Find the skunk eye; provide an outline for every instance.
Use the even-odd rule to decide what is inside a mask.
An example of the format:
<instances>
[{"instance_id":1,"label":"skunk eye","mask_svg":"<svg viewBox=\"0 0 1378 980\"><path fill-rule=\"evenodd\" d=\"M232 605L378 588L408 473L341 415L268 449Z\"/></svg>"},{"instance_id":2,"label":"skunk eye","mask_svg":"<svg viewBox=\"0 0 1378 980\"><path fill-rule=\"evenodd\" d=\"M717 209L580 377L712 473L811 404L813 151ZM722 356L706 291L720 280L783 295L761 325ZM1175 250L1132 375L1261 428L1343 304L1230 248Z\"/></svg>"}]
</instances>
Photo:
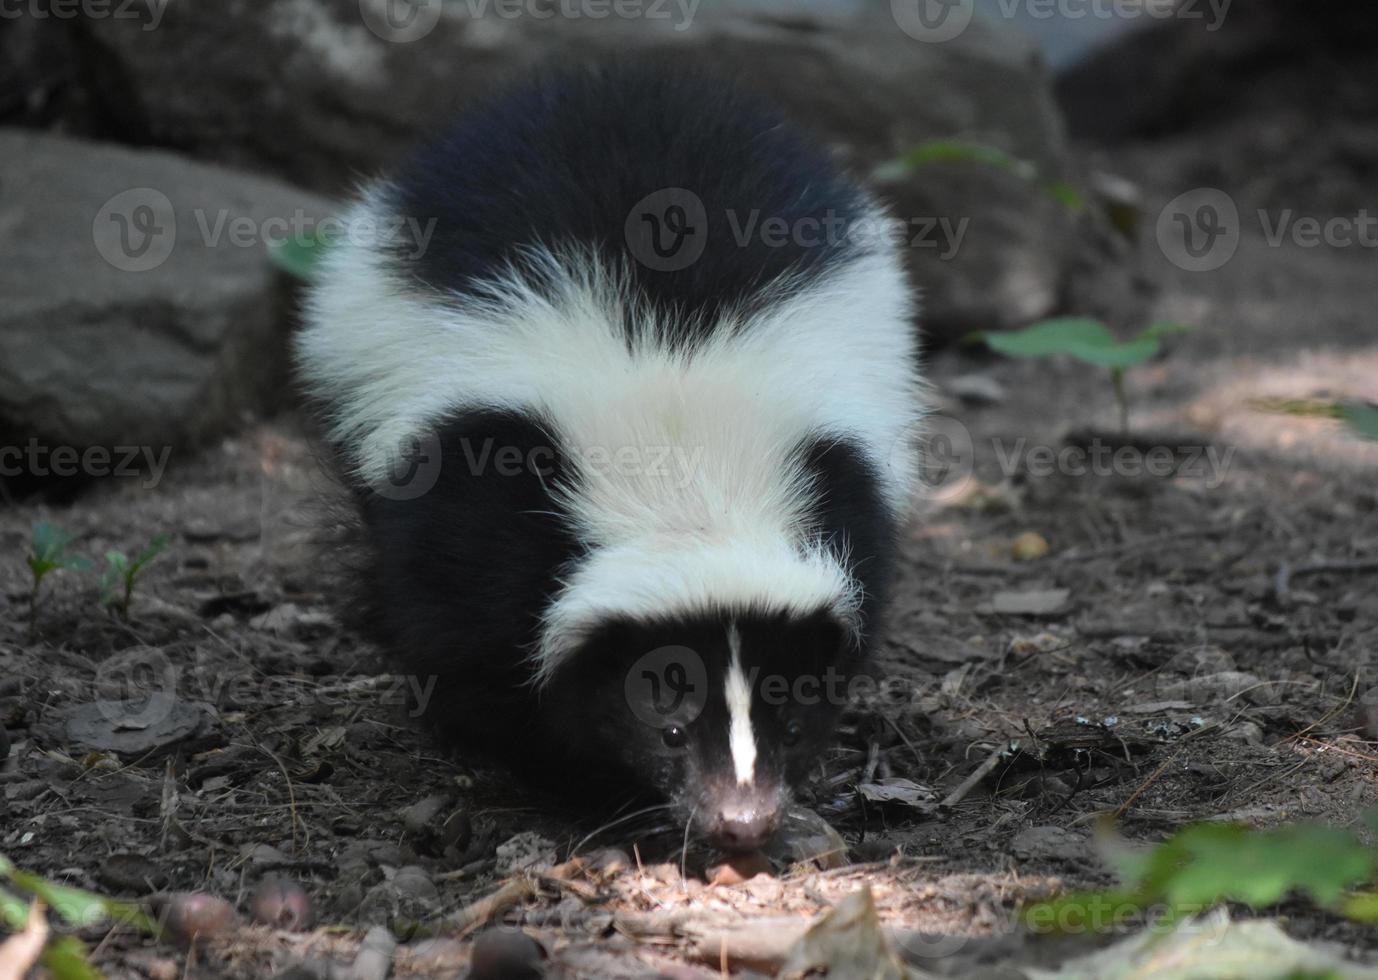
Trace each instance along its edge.
<instances>
[{"instance_id":1,"label":"skunk eye","mask_svg":"<svg viewBox=\"0 0 1378 980\"><path fill-rule=\"evenodd\" d=\"M669 748L675 749L683 747L687 742L687 732L681 727L677 725L672 725L663 729L662 736L664 744Z\"/></svg>"},{"instance_id":2,"label":"skunk eye","mask_svg":"<svg viewBox=\"0 0 1378 980\"><path fill-rule=\"evenodd\" d=\"M783 741L786 746L793 746L799 743L803 735L803 725L797 720L791 720L786 725L783 737Z\"/></svg>"}]
</instances>

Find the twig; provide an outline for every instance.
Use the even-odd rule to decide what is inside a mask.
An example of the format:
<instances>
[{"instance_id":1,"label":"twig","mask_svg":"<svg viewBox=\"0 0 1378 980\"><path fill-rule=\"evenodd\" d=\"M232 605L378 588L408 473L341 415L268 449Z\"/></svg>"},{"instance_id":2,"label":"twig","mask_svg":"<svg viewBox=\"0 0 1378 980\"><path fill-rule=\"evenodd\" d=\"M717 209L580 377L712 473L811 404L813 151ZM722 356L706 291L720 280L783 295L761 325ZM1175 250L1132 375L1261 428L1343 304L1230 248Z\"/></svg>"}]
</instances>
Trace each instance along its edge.
<instances>
[{"instance_id":1,"label":"twig","mask_svg":"<svg viewBox=\"0 0 1378 980\"><path fill-rule=\"evenodd\" d=\"M486 924L508 908L535 895L534 883L528 878L520 877L507 881L494 893L463 907L449 917L445 924L447 928L462 935Z\"/></svg>"},{"instance_id":2,"label":"twig","mask_svg":"<svg viewBox=\"0 0 1378 980\"><path fill-rule=\"evenodd\" d=\"M495 892L460 909L446 920L446 927L462 934L486 924L509 907L534 896L536 892L535 880L531 877L523 875L507 881ZM539 875L540 879L554 882L569 883L585 866L583 859L575 858L551 868Z\"/></svg>"},{"instance_id":3,"label":"twig","mask_svg":"<svg viewBox=\"0 0 1378 980\"><path fill-rule=\"evenodd\" d=\"M938 804L942 808L949 808L958 805L999 763L1001 757L1009 747L1008 743L1003 743L995 748L974 772L947 797Z\"/></svg>"},{"instance_id":4,"label":"twig","mask_svg":"<svg viewBox=\"0 0 1378 980\"><path fill-rule=\"evenodd\" d=\"M1358 574L1369 572L1378 572L1378 560L1325 560L1299 565L1294 567L1284 561L1276 573L1274 584L1274 597L1280 605L1288 600L1291 580L1302 576L1330 572L1346 572Z\"/></svg>"},{"instance_id":5,"label":"twig","mask_svg":"<svg viewBox=\"0 0 1378 980\"><path fill-rule=\"evenodd\" d=\"M298 827L302 822L298 813L293 785L290 775L285 765L279 757L265 746L256 743L255 747L264 753L278 766L284 778L288 795L289 805L293 855L298 857L301 853L301 845L298 840Z\"/></svg>"},{"instance_id":6,"label":"twig","mask_svg":"<svg viewBox=\"0 0 1378 980\"><path fill-rule=\"evenodd\" d=\"M1134 802L1163 775L1171 764L1180 754L1182 750L1179 742L1179 748L1170 755L1150 774L1148 778L1137 787L1114 811L1114 819L1119 820Z\"/></svg>"}]
</instances>

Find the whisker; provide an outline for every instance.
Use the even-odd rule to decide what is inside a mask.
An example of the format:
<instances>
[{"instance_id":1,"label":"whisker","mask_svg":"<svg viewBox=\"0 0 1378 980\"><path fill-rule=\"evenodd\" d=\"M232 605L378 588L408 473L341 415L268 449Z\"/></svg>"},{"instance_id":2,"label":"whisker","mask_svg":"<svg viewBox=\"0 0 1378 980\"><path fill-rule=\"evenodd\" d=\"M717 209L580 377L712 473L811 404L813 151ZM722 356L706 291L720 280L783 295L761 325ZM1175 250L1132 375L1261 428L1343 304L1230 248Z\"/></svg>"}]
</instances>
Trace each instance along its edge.
<instances>
[{"instance_id":1,"label":"whisker","mask_svg":"<svg viewBox=\"0 0 1378 980\"><path fill-rule=\"evenodd\" d=\"M680 869L681 875L681 887L687 893L686 883L687 879L686 869L687 865L687 850L694 818L697 812L698 804L696 803L690 812L685 824L681 855Z\"/></svg>"},{"instance_id":2,"label":"whisker","mask_svg":"<svg viewBox=\"0 0 1378 980\"><path fill-rule=\"evenodd\" d=\"M614 827L650 813L672 809L673 803L663 803L650 806L630 813L610 821L600 826L591 832L576 845L571 851L571 855L575 855L596 836Z\"/></svg>"}]
</instances>

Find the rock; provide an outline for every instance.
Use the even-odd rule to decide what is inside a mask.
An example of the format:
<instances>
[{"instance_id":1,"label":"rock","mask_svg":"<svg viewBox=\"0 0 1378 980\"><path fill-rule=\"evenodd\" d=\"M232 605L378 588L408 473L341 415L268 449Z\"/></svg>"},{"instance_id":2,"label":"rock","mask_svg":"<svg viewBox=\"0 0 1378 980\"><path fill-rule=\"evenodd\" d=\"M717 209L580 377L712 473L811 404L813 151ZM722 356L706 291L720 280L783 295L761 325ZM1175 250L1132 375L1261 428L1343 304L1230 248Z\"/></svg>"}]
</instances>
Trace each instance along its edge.
<instances>
[{"instance_id":1,"label":"rock","mask_svg":"<svg viewBox=\"0 0 1378 980\"><path fill-rule=\"evenodd\" d=\"M107 700L79 705L67 712L64 726L66 747L70 753L111 752L127 763L136 760L145 766L195 737L202 735L213 724L214 710L207 704L176 699L164 693L156 693L147 698L131 700Z\"/></svg>"},{"instance_id":2,"label":"rock","mask_svg":"<svg viewBox=\"0 0 1378 980\"><path fill-rule=\"evenodd\" d=\"M159 152L129 150L18 130L0 130L0 158L6 161L4 196L0 198L0 296L0 438L26 445L34 439L43 451L34 462L60 477L58 466L95 476L114 471L123 455L63 462L57 449L133 446L156 449L154 459L134 461L145 481L159 477L167 448L191 445L239 423L243 413L264 410L279 402L284 382L286 297L280 276L268 262L263 236L278 234L270 218L305 226L329 212L325 201L283 185Z\"/></svg>"},{"instance_id":3,"label":"rock","mask_svg":"<svg viewBox=\"0 0 1378 980\"><path fill-rule=\"evenodd\" d=\"M925 289L925 326L932 337L1017 326L1054 311L1074 263L1079 221L1041 185L1075 178L1050 85L1031 42L998 20L975 19L945 43L932 43L902 5L855 0L802 5L786 0L759 0L738 4L639 4L645 15L589 17L535 15L531 4L416 4L411 27L391 29L385 22L385 0L291 0L264 11L252 5L168 4L155 32L135 18L110 18L85 24L92 75L108 112L122 116L147 141L183 147L200 156L260 167L327 193L343 193L362 174L387 167L450 114L506 78L527 76L541 62L593 62L614 53L726 73L773 99L863 175L928 139L963 138L996 145L1036 169L1037 181L989 165L961 162L928 164L883 188L908 242L916 279Z\"/></svg>"},{"instance_id":4,"label":"rock","mask_svg":"<svg viewBox=\"0 0 1378 980\"><path fill-rule=\"evenodd\" d=\"M407 832L415 836L427 831L445 809L451 805L452 797L448 794L433 794L414 803L402 810L400 814L403 825Z\"/></svg>"},{"instance_id":5,"label":"rock","mask_svg":"<svg viewBox=\"0 0 1378 980\"><path fill-rule=\"evenodd\" d=\"M998 380L987 374L965 374L952 379L943 386L953 396L970 405L979 407L1003 404L1008 398L1008 391Z\"/></svg>"},{"instance_id":6,"label":"rock","mask_svg":"<svg viewBox=\"0 0 1378 980\"><path fill-rule=\"evenodd\" d=\"M783 865L791 865L810 862L824 871L844 866L848 860L847 844L835 828L814 811L795 805L788 810L780 828L766 849L767 856Z\"/></svg>"},{"instance_id":7,"label":"rock","mask_svg":"<svg viewBox=\"0 0 1378 980\"><path fill-rule=\"evenodd\" d=\"M101 884L117 893L147 894L167 886L168 880L167 873L148 857L131 852L117 852L106 858L96 871L96 877Z\"/></svg>"},{"instance_id":8,"label":"rock","mask_svg":"<svg viewBox=\"0 0 1378 980\"><path fill-rule=\"evenodd\" d=\"M434 915L439 898L435 884L422 868L409 864L387 874L385 880L377 884L364 895L359 909L360 921L373 924L396 920L421 921Z\"/></svg>"},{"instance_id":9,"label":"rock","mask_svg":"<svg viewBox=\"0 0 1378 980\"><path fill-rule=\"evenodd\" d=\"M1017 615L1038 617L1063 615L1069 609L1070 590L1064 588L1054 589L1019 591L1000 591L992 597L991 608L995 613L1006 615Z\"/></svg>"},{"instance_id":10,"label":"rock","mask_svg":"<svg viewBox=\"0 0 1378 980\"><path fill-rule=\"evenodd\" d=\"M314 925L314 911L310 897L298 882L273 876L263 879L255 889L250 904L253 920L286 931L307 931Z\"/></svg>"}]
</instances>

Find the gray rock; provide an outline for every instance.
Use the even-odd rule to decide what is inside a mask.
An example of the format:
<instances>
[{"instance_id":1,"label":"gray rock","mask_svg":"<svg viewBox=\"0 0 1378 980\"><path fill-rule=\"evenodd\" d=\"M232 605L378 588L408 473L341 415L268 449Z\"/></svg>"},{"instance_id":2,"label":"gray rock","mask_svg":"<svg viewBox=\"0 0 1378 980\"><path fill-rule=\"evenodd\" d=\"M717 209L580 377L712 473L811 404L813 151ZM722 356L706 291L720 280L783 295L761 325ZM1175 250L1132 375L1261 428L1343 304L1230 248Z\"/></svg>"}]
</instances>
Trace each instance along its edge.
<instances>
[{"instance_id":1,"label":"gray rock","mask_svg":"<svg viewBox=\"0 0 1378 980\"><path fill-rule=\"evenodd\" d=\"M584 6L546 2L463 4L412 3L412 25L392 30L381 19L387 0L291 0L265 12L254 5L168 4L155 31L136 20L114 18L89 24L89 42L101 53L91 64L102 84L128 93L148 138L217 159L269 168L292 180L333 194L347 189L358 176L393 164L411 143L470 100L546 61L592 61L612 53L647 55L659 63L714 68L771 97L862 174L928 139L956 137L995 145L1036 167L1041 183L1073 177L1059 117L1035 48L1007 25L978 18L950 41L929 42L901 3L842 0L826 4L771 0L732 3L634 3L603 6L643 10L646 16L535 16ZM1013 327L1054 311L1073 267L1078 220L1036 183L986 164L955 162L927 165L883 188L909 241L916 281L925 289L926 326L937 335Z\"/></svg>"},{"instance_id":2,"label":"gray rock","mask_svg":"<svg viewBox=\"0 0 1378 980\"><path fill-rule=\"evenodd\" d=\"M51 453L53 446L182 446L201 441L240 422L243 413L269 408L281 397L286 373L285 342L286 287L268 259L262 236L280 232L269 218L305 225L330 211L325 201L271 180L248 176L162 152L135 151L18 130L0 130L0 159L6 160L5 192L0 201L0 296L0 433L8 442L38 440ZM38 465L56 467L56 458L43 457Z\"/></svg>"},{"instance_id":3,"label":"gray rock","mask_svg":"<svg viewBox=\"0 0 1378 980\"><path fill-rule=\"evenodd\" d=\"M115 701L107 700L74 706L66 715L64 728L66 748L74 755L92 752L110 752L127 761L138 759L145 764L173 750L179 745L203 733L214 723L214 713L210 706L199 702L180 701L160 692L144 699Z\"/></svg>"}]
</instances>

